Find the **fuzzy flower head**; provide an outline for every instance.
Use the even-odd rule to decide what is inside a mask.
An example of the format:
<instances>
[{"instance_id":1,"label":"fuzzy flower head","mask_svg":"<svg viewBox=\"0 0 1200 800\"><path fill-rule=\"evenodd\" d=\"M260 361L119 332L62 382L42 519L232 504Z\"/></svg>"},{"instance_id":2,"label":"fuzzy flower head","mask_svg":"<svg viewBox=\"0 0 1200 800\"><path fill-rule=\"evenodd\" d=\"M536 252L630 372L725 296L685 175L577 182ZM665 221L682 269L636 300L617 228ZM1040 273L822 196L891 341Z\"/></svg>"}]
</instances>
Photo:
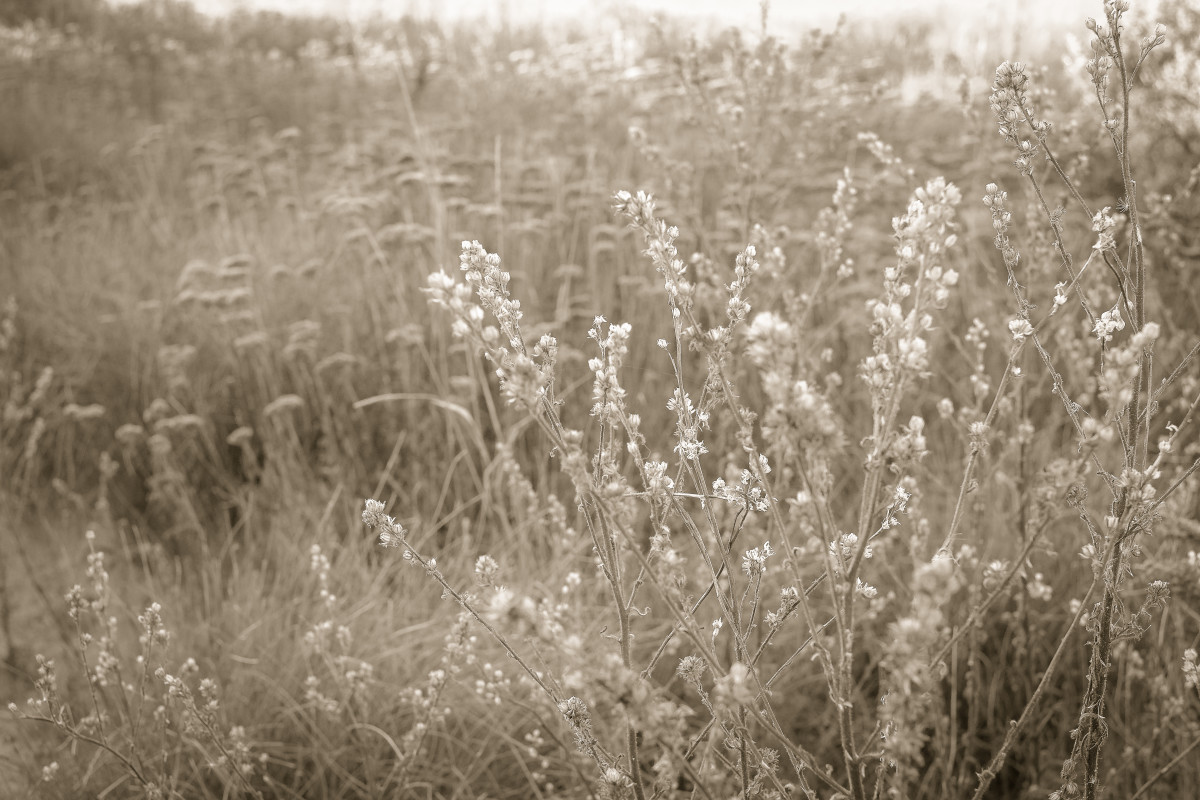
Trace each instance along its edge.
<instances>
[{"instance_id":1,"label":"fuzzy flower head","mask_svg":"<svg viewBox=\"0 0 1200 800\"><path fill-rule=\"evenodd\" d=\"M694 686L698 685L707 666L701 657L694 655L690 655L681 659L676 671L679 677L687 683Z\"/></svg>"},{"instance_id":2,"label":"fuzzy flower head","mask_svg":"<svg viewBox=\"0 0 1200 800\"><path fill-rule=\"evenodd\" d=\"M585 703L577 697L573 696L564 701L561 701L558 705L559 712L563 717L573 728L584 724L590 722L590 716L589 711Z\"/></svg>"},{"instance_id":3,"label":"fuzzy flower head","mask_svg":"<svg viewBox=\"0 0 1200 800\"><path fill-rule=\"evenodd\" d=\"M716 704L719 708L730 709L754 704L755 694L752 686L749 668L743 662L736 662L731 665L727 674L716 681L714 692Z\"/></svg>"},{"instance_id":4,"label":"fuzzy flower head","mask_svg":"<svg viewBox=\"0 0 1200 800\"><path fill-rule=\"evenodd\" d=\"M646 461L645 466L645 479L647 492L656 503L666 504L669 500L675 487L673 479L666 474L669 467L665 461Z\"/></svg>"},{"instance_id":5,"label":"fuzzy flower head","mask_svg":"<svg viewBox=\"0 0 1200 800\"><path fill-rule=\"evenodd\" d=\"M629 219L631 226L641 231L648 246L646 252L662 279L673 314L677 319L691 308L694 286L687 276L687 266L679 255L675 242L679 235L679 230L655 216L655 204L652 197L640 191L635 196L627 191L618 191L614 197L614 208L617 213ZM751 267L748 262L744 266L746 280L757 267L757 263ZM748 305L744 309L739 305L737 311L748 312ZM754 258L751 252L749 260Z\"/></svg>"},{"instance_id":6,"label":"fuzzy flower head","mask_svg":"<svg viewBox=\"0 0 1200 800\"><path fill-rule=\"evenodd\" d=\"M766 571L766 562L775 552L768 541L760 547L756 547L746 551L743 556L742 568L748 577L761 577Z\"/></svg>"},{"instance_id":7,"label":"fuzzy flower head","mask_svg":"<svg viewBox=\"0 0 1200 800\"><path fill-rule=\"evenodd\" d=\"M1009 321L1008 326L1009 330L1014 342L1019 344L1034 333L1034 329L1029 321L1023 318L1016 318Z\"/></svg>"},{"instance_id":8,"label":"fuzzy flower head","mask_svg":"<svg viewBox=\"0 0 1200 800\"><path fill-rule=\"evenodd\" d=\"M1121 314L1118 301L1113 308L1103 312L1094 325L1092 331L1099 341L1106 344L1112 340L1114 333L1124 329L1125 323Z\"/></svg>"},{"instance_id":9,"label":"fuzzy flower head","mask_svg":"<svg viewBox=\"0 0 1200 800\"><path fill-rule=\"evenodd\" d=\"M519 302L511 298L508 288L511 275L502 270L500 257L496 254L487 252L478 241L463 241L460 256L460 268L468 282L474 289L482 307L493 314L500 326L500 330L512 348L521 348L519 322L522 317Z\"/></svg>"},{"instance_id":10,"label":"fuzzy flower head","mask_svg":"<svg viewBox=\"0 0 1200 800\"><path fill-rule=\"evenodd\" d=\"M737 255L735 266L735 280L727 286L728 296L726 311L728 322L727 330L731 330L746 319L751 309L750 303L744 298L751 278L759 269L759 263L756 257L756 249L753 245L749 245Z\"/></svg>"},{"instance_id":11,"label":"fuzzy flower head","mask_svg":"<svg viewBox=\"0 0 1200 800\"><path fill-rule=\"evenodd\" d=\"M790 368L791 355L795 349L796 338L797 334L792 325L775 312L763 311L755 315L746 331L747 347L746 353L752 363L761 370L771 368L778 370L782 367Z\"/></svg>"},{"instance_id":12,"label":"fuzzy flower head","mask_svg":"<svg viewBox=\"0 0 1200 800\"><path fill-rule=\"evenodd\" d=\"M492 556L484 554L478 557L476 561L475 568L476 583L482 587L493 587L497 586L500 569L498 564Z\"/></svg>"},{"instance_id":13,"label":"fuzzy flower head","mask_svg":"<svg viewBox=\"0 0 1200 800\"><path fill-rule=\"evenodd\" d=\"M631 331L630 323L614 325L606 321L604 317L598 316L588 334L599 346L599 356L589 360L588 365L593 374L593 406L590 413L610 425L619 425L625 410L625 391L618 380L618 374L628 350L628 342Z\"/></svg>"},{"instance_id":14,"label":"fuzzy flower head","mask_svg":"<svg viewBox=\"0 0 1200 800\"><path fill-rule=\"evenodd\" d=\"M1092 230L1097 233L1097 240L1092 248L1099 251L1106 251L1115 249L1114 231L1117 226L1117 221L1113 216L1109 207L1105 207L1095 214L1092 221Z\"/></svg>"},{"instance_id":15,"label":"fuzzy flower head","mask_svg":"<svg viewBox=\"0 0 1200 800\"><path fill-rule=\"evenodd\" d=\"M537 413L552 381L557 344L552 336L544 336L533 347L527 347L520 328L522 313L519 302L511 297L508 286L511 275L502 270L499 256L488 252L476 241L463 241L459 267L467 283L459 283L443 272L434 273L428 278L426 290L431 304L447 309L454 316L452 331L456 337L468 339L482 349L487 358L495 364L503 395L509 402ZM489 313L497 325L484 325ZM472 301L472 289L477 303Z\"/></svg>"},{"instance_id":16,"label":"fuzzy flower head","mask_svg":"<svg viewBox=\"0 0 1200 800\"><path fill-rule=\"evenodd\" d=\"M995 235L994 244L1001 253L1006 266L1010 270L1016 267L1019 257L1017 250L1011 244L1007 234L1012 222L1012 215L1007 206L1007 192L1003 191L994 183L989 183L985 188L984 204L990 211L992 218L992 225Z\"/></svg>"},{"instance_id":17,"label":"fuzzy flower head","mask_svg":"<svg viewBox=\"0 0 1200 800\"><path fill-rule=\"evenodd\" d=\"M1009 142L1016 142L1021 130L1022 123L1030 112L1030 106L1027 93L1029 78L1023 63L1005 61L997 67L989 103L998 124L999 133Z\"/></svg>"},{"instance_id":18,"label":"fuzzy flower head","mask_svg":"<svg viewBox=\"0 0 1200 800\"><path fill-rule=\"evenodd\" d=\"M905 214L894 219L896 265L884 268L883 295L866 303L872 319L873 354L861 363L859 373L871 392L873 405L879 411L886 406L891 393L904 374L926 377L930 361L926 333L933 327L933 318L929 311L943 306L958 278L957 273L941 265L945 252L956 243L955 226L956 208L962 196L955 186L939 176L914 192Z\"/></svg>"},{"instance_id":19,"label":"fuzzy flower head","mask_svg":"<svg viewBox=\"0 0 1200 800\"><path fill-rule=\"evenodd\" d=\"M384 513L384 504L376 500L369 499L365 501L362 517L363 521L371 530L378 530L379 544L384 547L398 547L402 545L407 534L406 530L391 517Z\"/></svg>"}]
</instances>

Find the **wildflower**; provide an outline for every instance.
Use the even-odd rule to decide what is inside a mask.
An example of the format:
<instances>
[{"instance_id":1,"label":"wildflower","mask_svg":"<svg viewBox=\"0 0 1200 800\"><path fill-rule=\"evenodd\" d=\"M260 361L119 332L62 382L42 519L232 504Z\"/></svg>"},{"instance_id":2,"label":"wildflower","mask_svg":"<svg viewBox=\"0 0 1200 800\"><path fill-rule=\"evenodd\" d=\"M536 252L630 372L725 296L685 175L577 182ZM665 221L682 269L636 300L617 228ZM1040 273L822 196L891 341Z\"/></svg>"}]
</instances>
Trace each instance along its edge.
<instances>
[{"instance_id":1,"label":"wildflower","mask_svg":"<svg viewBox=\"0 0 1200 800\"><path fill-rule=\"evenodd\" d=\"M846 533L841 535L836 543L831 542L829 546L830 555L835 561L840 559L848 562L853 556L857 548L859 537L854 533ZM868 545L868 551L871 549Z\"/></svg>"},{"instance_id":2,"label":"wildflower","mask_svg":"<svg viewBox=\"0 0 1200 800\"><path fill-rule=\"evenodd\" d=\"M725 707L750 705L754 703L755 694L749 684L750 671L746 664L740 662L736 662L730 666L728 674L720 678L716 682L714 694L717 704Z\"/></svg>"},{"instance_id":3,"label":"wildflower","mask_svg":"<svg viewBox=\"0 0 1200 800\"><path fill-rule=\"evenodd\" d=\"M1027 91L1029 79L1022 63L1005 61L997 67L992 93L989 102L999 126L999 131L1006 141L1017 144L1022 122L1030 113Z\"/></svg>"},{"instance_id":4,"label":"wildflower","mask_svg":"<svg viewBox=\"0 0 1200 800\"><path fill-rule=\"evenodd\" d=\"M590 359L588 365L594 376L592 415L611 425L619 425L625 406L625 389L619 384L618 373L628 349L628 343L631 327L628 323L613 325L606 323L603 317L598 316L588 336L596 341L600 350L600 357ZM606 333L601 326L608 324Z\"/></svg>"},{"instance_id":5,"label":"wildflower","mask_svg":"<svg viewBox=\"0 0 1200 800\"><path fill-rule=\"evenodd\" d=\"M680 429L678 440L673 450L687 461L696 461L702 455L708 452L707 448L699 438L699 433L696 426L685 426Z\"/></svg>"},{"instance_id":6,"label":"wildflower","mask_svg":"<svg viewBox=\"0 0 1200 800\"><path fill-rule=\"evenodd\" d=\"M1092 332L1103 343L1111 342L1113 336L1113 332L1124 330L1125 324L1120 312L1118 302L1113 308L1106 311L1095 321Z\"/></svg>"},{"instance_id":7,"label":"wildflower","mask_svg":"<svg viewBox=\"0 0 1200 800\"><path fill-rule=\"evenodd\" d=\"M890 454L894 460L893 470L900 471L915 462L922 460L928 452L926 448L927 442L923 434L925 424L923 418L919 416L912 416L907 426L902 427L901 434L891 445Z\"/></svg>"},{"instance_id":8,"label":"wildflower","mask_svg":"<svg viewBox=\"0 0 1200 800\"><path fill-rule=\"evenodd\" d=\"M657 503L664 503L668 501L674 489L674 480L667 475L668 463L661 461L647 461L645 465L645 472L646 490Z\"/></svg>"},{"instance_id":9,"label":"wildflower","mask_svg":"<svg viewBox=\"0 0 1200 800\"><path fill-rule=\"evenodd\" d=\"M383 513L384 505L379 501L368 499L365 504L362 519L369 528L379 530L379 544L384 547L398 547L403 544L407 531L391 517Z\"/></svg>"},{"instance_id":10,"label":"wildflower","mask_svg":"<svg viewBox=\"0 0 1200 800\"><path fill-rule=\"evenodd\" d=\"M1097 233L1098 237L1092 248L1098 251L1114 250L1116 245L1113 233L1117 223L1112 215L1110 207L1105 207L1093 216L1092 225L1092 230Z\"/></svg>"},{"instance_id":11,"label":"wildflower","mask_svg":"<svg viewBox=\"0 0 1200 800\"><path fill-rule=\"evenodd\" d=\"M665 290L672 309L672 315L678 319L682 314L681 310L690 307L694 286L686 275L687 265L679 256L675 243L679 235L678 229L655 217L655 203L652 197L640 191L635 196L627 191L618 191L614 197L616 212L628 218L632 226L642 231L648 246L646 253L650 257L663 281ZM749 312L748 305L744 309L739 305L736 310Z\"/></svg>"},{"instance_id":12,"label":"wildflower","mask_svg":"<svg viewBox=\"0 0 1200 800\"><path fill-rule=\"evenodd\" d=\"M882 677L887 699L881 710L881 717L884 722L883 745L886 757L897 766L897 779L914 780L922 763L921 753L928 735L925 731L931 702L930 683L932 679L928 667L929 652L941 639L946 622L943 610L958 587L954 561L948 556L941 556L914 569L912 585L913 591L910 612L890 625L890 642L885 651L882 666Z\"/></svg>"},{"instance_id":13,"label":"wildflower","mask_svg":"<svg viewBox=\"0 0 1200 800\"><path fill-rule=\"evenodd\" d=\"M1052 598L1053 592L1052 587L1045 583L1043 574L1039 572L1034 574L1033 578L1027 583L1027 592L1032 599L1044 601L1048 601Z\"/></svg>"},{"instance_id":14,"label":"wildflower","mask_svg":"<svg viewBox=\"0 0 1200 800\"><path fill-rule=\"evenodd\" d=\"M1022 343L1026 338L1034 333L1034 329L1027 319L1020 318L1009 320L1008 327L1015 343Z\"/></svg>"},{"instance_id":15,"label":"wildflower","mask_svg":"<svg viewBox=\"0 0 1200 800\"><path fill-rule=\"evenodd\" d=\"M993 560L984 568L982 577L983 587L989 591L993 590L1003 578L1008 568L1008 564L1001 560Z\"/></svg>"},{"instance_id":16,"label":"wildflower","mask_svg":"<svg viewBox=\"0 0 1200 800\"><path fill-rule=\"evenodd\" d=\"M137 620L142 630L139 640L144 648L156 644L163 647L169 638L169 633L163 625L161 613L161 605L155 601L147 607L142 615L138 616Z\"/></svg>"},{"instance_id":17,"label":"wildflower","mask_svg":"<svg viewBox=\"0 0 1200 800\"><path fill-rule=\"evenodd\" d=\"M608 767L604 773L604 777L605 783L614 788L626 788L633 785L629 777L619 770L613 767Z\"/></svg>"},{"instance_id":18,"label":"wildflower","mask_svg":"<svg viewBox=\"0 0 1200 800\"><path fill-rule=\"evenodd\" d=\"M779 315L770 311L756 313L746 330L747 348L747 355L753 363L761 369L777 360L781 353L786 353L793 345L795 334L792 326Z\"/></svg>"},{"instance_id":19,"label":"wildflower","mask_svg":"<svg viewBox=\"0 0 1200 800\"><path fill-rule=\"evenodd\" d=\"M363 523L373 529L380 526L384 519L384 511L385 507L383 503L377 500L371 499L366 499L362 516Z\"/></svg>"},{"instance_id":20,"label":"wildflower","mask_svg":"<svg viewBox=\"0 0 1200 800\"><path fill-rule=\"evenodd\" d=\"M735 274L735 280L727 287L729 295L726 311L730 329L744 321L752 308L743 296L749 284L750 279L759 268L759 263L756 259L756 250L753 245L749 245L736 257Z\"/></svg>"},{"instance_id":21,"label":"wildflower","mask_svg":"<svg viewBox=\"0 0 1200 800\"><path fill-rule=\"evenodd\" d=\"M1146 606L1152 608L1160 608L1165 605L1169 598L1169 585L1166 581L1160 580L1155 580L1150 583L1147 589Z\"/></svg>"},{"instance_id":22,"label":"wildflower","mask_svg":"<svg viewBox=\"0 0 1200 800\"><path fill-rule=\"evenodd\" d=\"M679 677L687 683L694 686L698 685L705 670L706 666L704 661L698 656L692 654L681 659L676 671Z\"/></svg>"},{"instance_id":23,"label":"wildflower","mask_svg":"<svg viewBox=\"0 0 1200 800\"><path fill-rule=\"evenodd\" d=\"M968 432L971 448L973 452L982 452L988 448L988 441L989 427L985 421L974 421L968 427Z\"/></svg>"},{"instance_id":24,"label":"wildflower","mask_svg":"<svg viewBox=\"0 0 1200 800\"><path fill-rule=\"evenodd\" d=\"M519 325L523 315L519 302L511 297L508 286L511 275L502 270L499 256L486 251L477 241L463 241L459 266L466 280L465 284L456 283L451 277L441 272L431 274L427 281L426 291L432 304L445 308L455 315L452 332L459 338L469 338L484 349L485 356L496 365L495 373L500 380L502 392L510 404L522 405L528 410L537 412L553 378L553 363L557 345L553 337L543 336L536 345L528 350ZM485 311L491 314L499 327L483 326ZM471 303L472 289L479 304Z\"/></svg>"},{"instance_id":25,"label":"wildflower","mask_svg":"<svg viewBox=\"0 0 1200 800\"><path fill-rule=\"evenodd\" d=\"M761 548L757 547L746 551L743 557L742 564L743 571L750 577L761 577L766 572L766 560L775 553L768 540Z\"/></svg>"},{"instance_id":26,"label":"wildflower","mask_svg":"<svg viewBox=\"0 0 1200 800\"><path fill-rule=\"evenodd\" d=\"M491 587L496 585L496 580L499 574L499 564L489 555L480 555L476 561L475 568L476 581L479 586L484 587Z\"/></svg>"}]
</instances>

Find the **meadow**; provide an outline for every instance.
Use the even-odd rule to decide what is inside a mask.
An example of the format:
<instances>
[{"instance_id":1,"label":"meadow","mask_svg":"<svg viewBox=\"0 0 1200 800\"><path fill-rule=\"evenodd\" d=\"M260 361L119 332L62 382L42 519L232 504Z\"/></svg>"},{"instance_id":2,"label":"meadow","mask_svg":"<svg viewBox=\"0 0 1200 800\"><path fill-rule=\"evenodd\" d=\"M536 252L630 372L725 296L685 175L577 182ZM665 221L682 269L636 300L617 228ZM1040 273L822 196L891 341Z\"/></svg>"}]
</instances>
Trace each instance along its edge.
<instances>
[{"instance_id":1,"label":"meadow","mask_svg":"<svg viewBox=\"0 0 1200 800\"><path fill-rule=\"evenodd\" d=\"M936 14L800 30L722 29L617 6L590 22L343 20L242 11L213 19L176 0L109 7L93 0L1 0L0 13L0 493L0 796L44 798L961 798L1180 798L1200 787L1200 357L1200 7L1187 0L1101 2L1071 29L979 30L969 37Z\"/></svg>"}]
</instances>

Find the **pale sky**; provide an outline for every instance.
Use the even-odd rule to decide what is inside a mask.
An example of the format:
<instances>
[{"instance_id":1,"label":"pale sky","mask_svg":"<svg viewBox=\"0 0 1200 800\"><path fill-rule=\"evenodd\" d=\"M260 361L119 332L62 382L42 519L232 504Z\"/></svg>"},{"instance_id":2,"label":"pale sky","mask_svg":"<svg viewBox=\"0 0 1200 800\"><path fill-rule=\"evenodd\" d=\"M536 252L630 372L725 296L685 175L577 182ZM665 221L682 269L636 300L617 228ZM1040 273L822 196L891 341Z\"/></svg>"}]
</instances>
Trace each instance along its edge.
<instances>
[{"instance_id":1,"label":"pale sky","mask_svg":"<svg viewBox=\"0 0 1200 800\"><path fill-rule=\"evenodd\" d=\"M892 0L772 0L771 16L781 23L811 27L826 25L840 14L897 17L909 12L937 12L952 19L966 21L977 18L982 25L999 17L1006 23L1020 18L1026 25L1073 23L1080 26L1087 16L1103 17L1102 0ZM207 13L222 13L236 7L333 13L342 16L359 17L382 11L386 15L412 14L450 19L481 17L495 19L505 16L516 19L579 17L601 10L608 4L605 0L195 0L196 6ZM658 11L718 20L732 24L756 26L759 13L757 0L638 0L631 4L650 13ZM1134 13L1149 6L1142 2L1135 5Z\"/></svg>"}]
</instances>

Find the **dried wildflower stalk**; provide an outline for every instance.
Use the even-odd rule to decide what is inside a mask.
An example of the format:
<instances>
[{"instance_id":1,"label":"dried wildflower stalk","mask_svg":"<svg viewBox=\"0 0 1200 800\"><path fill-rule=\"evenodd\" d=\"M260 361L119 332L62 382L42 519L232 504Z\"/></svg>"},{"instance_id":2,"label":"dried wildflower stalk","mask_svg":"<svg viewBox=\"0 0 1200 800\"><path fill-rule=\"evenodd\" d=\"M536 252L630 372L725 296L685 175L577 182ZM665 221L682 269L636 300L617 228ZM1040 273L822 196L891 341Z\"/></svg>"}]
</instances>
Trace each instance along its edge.
<instances>
[{"instance_id":1,"label":"dried wildflower stalk","mask_svg":"<svg viewBox=\"0 0 1200 800\"><path fill-rule=\"evenodd\" d=\"M876 508L886 468L904 468L924 455L923 422L917 417L902 427L896 423L905 388L928 372L928 346L923 335L932 327L932 312L943 306L958 276L938 262L955 240L951 227L959 194L954 187L936 180L916 193L908 214L897 220L899 266L888 270L884 296L876 308L875 354L862 367L876 408L860 522L873 536L841 535L839 545L824 549L825 579L835 613L830 622L819 624L808 598L817 585L784 594L784 604L768 618L772 633L795 611L801 612L835 703L848 784L833 780L813 755L788 739L772 708L767 679L755 667L768 642L751 651L747 636L762 607L757 587L772 551L768 543L745 552L743 567L749 581L739 602L729 578L736 573L711 499L742 505L748 511L767 512L787 554L798 552L768 481L769 462L754 443L753 414L739 404L730 374L731 346L750 309L744 295L758 264L753 246L737 257L723 324L706 329L696 315L692 284L673 244L678 233L656 217L652 200L643 194L618 193L616 206L646 238L649 255L663 281L676 341L659 343L670 353L677 385L668 407L675 412L676 478L667 477L668 464L645 459L638 417L628 412L618 374L630 329L598 318L590 333L601 353L589 364L595 376L592 414L600 423L597 448L590 467L582 456L582 436L561 423L553 390L555 341L547 335L529 349L520 334L520 305L510 297L498 259L473 243L465 243L461 260L468 284L457 284L440 272L430 278L430 300L455 314L454 332L475 342L495 365L507 401L530 411L555 445L574 484L587 527L616 605L622 659L629 668L632 598L643 583L653 587L677 618L671 633L684 632L716 678L719 691L709 712L736 747L741 790L777 781L771 769L751 779L750 763L759 762L746 722L754 719L785 751L805 793L813 797L812 780L852 797L866 798L866 757L857 746L853 710L854 598L875 593L858 575L873 538L896 526L910 493L899 487L880 520ZM841 438L837 430L819 428L798 437L786 452L814 498L827 537L835 530L828 461L835 454L811 449L822 438L835 450ZM731 416L749 463L737 490L705 477L703 434L719 406ZM666 529L670 513L682 520L712 580L692 608L679 606L679 580L662 566L677 559ZM629 502L638 496L648 499L655 535L649 556L632 546ZM707 375L698 401L690 398L683 376L685 342L704 353ZM638 730L628 729L628 788L636 798L642 795L637 764ZM692 615L710 595L721 609L711 637L705 636ZM645 489L636 493L627 485L618 461L623 448L632 455ZM733 640L733 663L724 668L711 644L727 625ZM784 406L795 399L789 390L775 398L781 415L773 425L792 437ZM808 583L793 556L785 562L800 586ZM364 515L390 537L379 507ZM630 585L624 562L631 552L640 570ZM701 498L700 520L683 505L684 497ZM750 341L765 340L767 319L758 320ZM775 320L774 339L792 338L786 324ZM686 477L696 493L685 496L675 485ZM827 646L825 631L831 623L836 631L836 648ZM485 310L498 322L485 327ZM782 372L775 385L789 384ZM604 783L614 782L605 767Z\"/></svg>"},{"instance_id":2,"label":"dried wildflower stalk","mask_svg":"<svg viewBox=\"0 0 1200 800\"><path fill-rule=\"evenodd\" d=\"M1101 599L1089 616L1091 656L1072 752L1062 766L1062 787L1051 795L1055 800L1081 797L1092 800L1100 795L1100 759L1107 735L1105 709L1113 647L1120 638L1141 635L1153 610L1165 604L1168 590L1164 581L1152 581L1142 610L1131 616L1122 612L1118 593L1138 550L1138 540L1152 531L1160 505L1198 465L1187 467L1164 493L1156 487L1179 429L1191 419L1190 410L1180 424L1166 426L1170 432L1153 455L1150 444L1158 397L1181 371L1178 367L1158 390L1152 390L1153 355L1160 326L1147 320L1147 278L1136 188L1131 165L1129 108L1136 73L1151 51L1166 40L1162 25L1142 42L1137 59L1131 63L1123 37L1128 1L1107 0L1104 24L1089 19L1093 57L1086 65L1122 177L1125 192L1119 204L1128 217L1128 242L1123 256L1116 243L1117 224L1108 208L1094 214L1051 149L1051 123L1038 118L1029 94L1029 79L1022 64L1003 63L997 71L991 102L1005 140L1017 148L1017 171L1029 182L1052 233L1054 244L1069 280L1059 284L1051 310L1036 326L1029 323L1030 304L1015 272L1020 257L1007 236L1010 216L1004 206L1005 194L992 184L985 201L992 211L997 237L1021 316L1010 325L1015 350L1032 341L1082 441L1096 425L1070 397L1041 335L1073 288L1103 353L1097 383L1105 423L1116 427L1121 443L1121 466L1105 466L1093 450L1091 457L1112 498L1102 525L1097 525L1081 503L1078 510L1092 533L1093 570L1102 587ZM1060 215L1050 211L1034 162L1040 154L1049 162L1098 235L1086 264L1077 273L1062 237ZM1097 316L1088 305L1080 279L1093 262L1103 263L1117 282L1118 303ZM981 778L977 798L986 789L1028 713L1028 707ZM1110 74L1115 66L1120 87L1116 101L1108 94ZM1125 328L1127 318L1133 329L1126 342L1110 347L1115 335ZM1048 674L1059 659L1057 651ZM1041 695L1044 679L1033 699Z\"/></svg>"},{"instance_id":3,"label":"dried wildflower stalk","mask_svg":"<svg viewBox=\"0 0 1200 800\"><path fill-rule=\"evenodd\" d=\"M872 409L855 512L848 517L834 491L834 469L847 444L828 391L809 377L815 359L804 341L814 299L784 298L792 314L750 313L750 289L761 264L754 244L737 256L723 309L708 308L675 245L679 232L656 215L653 199L643 193L618 192L615 207L643 237L665 293L673 338L658 341L671 366L672 457L667 461L652 451L620 379L632 328L597 317L588 334L599 352L591 359L593 435L565 425L555 388L558 342L549 334L527 343L500 259L475 242L464 242L460 262L465 284L439 272L429 279L429 300L452 314L454 331L490 360L507 403L528 413L546 435L568 478L616 615L615 641L630 693L659 701L651 681L655 666L680 637L690 649L676 672L711 717L686 745L626 713L621 757L606 751L590 707L579 698L563 699L553 680L532 665L471 595L458 593L374 500L363 516L387 544L397 544L497 639L559 710L582 752L597 766L602 795L642 798L668 792L669 775L685 775L706 796L725 790L711 775L722 770L743 798L786 796L777 768L781 751L802 794L816 799L819 788L853 799L907 796L924 774L926 734L936 720L945 659L1019 579L1026 591L1050 591L1027 579L1024 564L1054 516L1042 508L1022 513L1021 551L1016 561L988 566L963 623L950 614L950 600L964 583L971 548L954 549L993 429L1021 378L1024 349L1032 344L1083 446L1070 470L1095 465L1113 499L1105 516L1088 506L1083 489L1066 496L1090 536L1095 576L1021 713L979 775L974 797L982 798L1042 701L1080 620L1086 618L1093 652L1073 753L1064 766L1060 799L1076 796L1075 769L1083 771L1083 797L1097 797L1109 665L1115 641L1140 635L1168 596L1165 584L1153 581L1138 613L1124 616L1117 596L1127 567L1162 503L1200 463L1185 469L1165 491L1155 489L1173 442L1199 401L1151 454L1152 417L1165 386L1151 390L1151 373L1158 326L1146 320L1146 275L1128 147L1128 104L1133 75L1163 34L1146 39L1136 64L1126 66L1120 34L1126 2L1107 2L1108 26L1092 26L1098 42L1089 70L1123 176L1131 232L1124 255L1117 246L1120 224L1107 208L1094 214L1052 149L1050 124L1036 116L1023 66L1005 63L998 69L991 102L1003 136L1018 151L1014 165L1028 184L1065 274L1045 315L1035 320L1031 291L1024 285L1007 193L989 183L985 199L1017 307L1004 373L990 391L983 358L986 329L977 321L966 339L975 343L974 406L964 417L965 468L949 521L931 558L914 557L911 604L896 615L879 665L883 705L873 720L863 713L855 662L864 617L875 613L867 563L921 498L916 468L927 453L925 418L901 412L930 369L931 333L959 278L945 256L954 249L958 189L940 178L924 184L894 223L897 261L885 270L882 295L870 303L872 352L859 367ZM776 714L770 687L804 653L812 653L827 686L843 773L824 768L816 753L795 742ZM1073 293L1101 350L1095 410L1076 404L1047 344L1050 326L1069 323L1064 307ZM1094 248L1078 270L1063 235L1063 213L1050 209L1038 160L1044 156L1097 235ZM847 173L819 239L821 285L852 274L843 249L854 192ZM634 671L634 639L642 590L652 591L674 623L639 673ZM745 464L740 475L711 476L707 440L719 416L731 426ZM767 406L761 419L743 405L734 379L739 336L761 378ZM799 616L808 637L771 675L763 671L762 656L786 621ZM788 578L778 607L769 610L762 587L777 546ZM1117 279L1115 307L1094 311L1083 284L1112 275ZM734 542L759 513L768 539L737 554ZM1105 469L1099 446L1111 428L1121 440L1122 466ZM673 537L673 526L691 540L700 584L691 596L684 548ZM802 488L790 508L782 504L771 483L791 478ZM1120 112L1107 94L1107 72L1116 64L1121 76ZM646 509L651 534L648 551L636 535L639 504ZM943 787L951 788L958 742L953 727ZM756 228L772 272L786 260ZM698 392L690 379L691 352L704 361ZM643 773L642 754L658 751L653 779ZM708 626L695 617L707 603L719 612ZM894 168L885 145L867 138ZM1090 613L1086 606L1098 588L1102 599Z\"/></svg>"},{"instance_id":4,"label":"dried wildflower stalk","mask_svg":"<svg viewBox=\"0 0 1200 800\"><path fill-rule=\"evenodd\" d=\"M140 648L133 675L124 671L118 638L119 621L114 614L112 594L103 552L94 547L95 534L88 530L88 588L76 585L66 595L67 609L76 633L76 651L88 685L89 713L78 719L60 694L55 662L38 654L38 676L34 685L39 695L30 699L24 711L14 703L7 708L17 719L51 725L70 741L87 744L107 754L133 779L147 800L161 800L179 795L172 787L177 776L171 774L169 742L180 741L203 750L204 742L217 750L211 765L233 776L225 779L228 790L263 797L251 780L257 770L243 728L235 726L226 734L221 728L217 682L207 677L197 683L199 702L188 681L200 671L194 659L185 660L175 676L161 666L170 634L164 626L161 605L152 602L137 618ZM58 765L47 766L43 776L53 776Z\"/></svg>"}]
</instances>

